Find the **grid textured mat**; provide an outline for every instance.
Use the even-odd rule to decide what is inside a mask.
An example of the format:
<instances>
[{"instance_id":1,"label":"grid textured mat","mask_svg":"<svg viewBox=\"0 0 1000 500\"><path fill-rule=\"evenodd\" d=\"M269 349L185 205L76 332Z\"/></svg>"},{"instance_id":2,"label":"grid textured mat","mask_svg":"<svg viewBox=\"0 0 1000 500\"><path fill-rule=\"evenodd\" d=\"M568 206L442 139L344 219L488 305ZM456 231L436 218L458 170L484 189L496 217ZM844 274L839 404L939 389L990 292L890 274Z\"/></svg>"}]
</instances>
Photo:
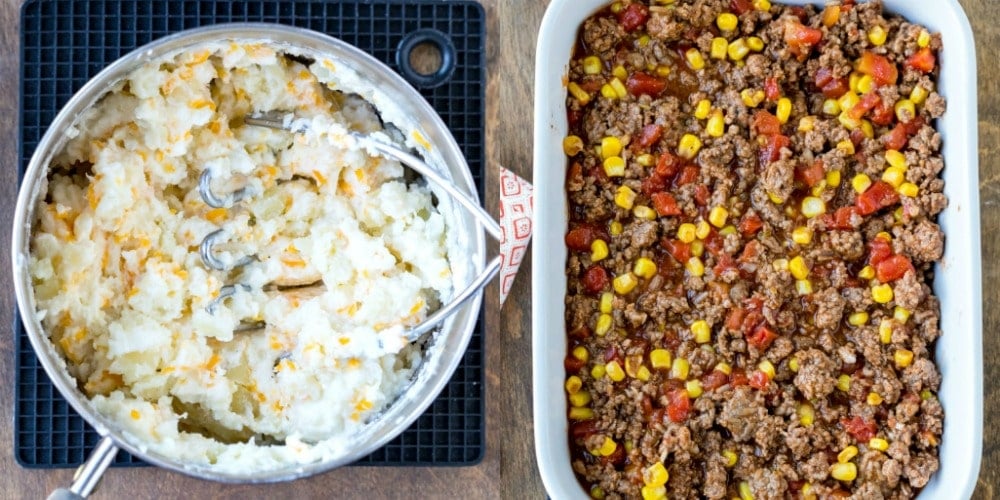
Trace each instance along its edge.
<instances>
[{"instance_id":1,"label":"grid textured mat","mask_svg":"<svg viewBox=\"0 0 1000 500\"><path fill-rule=\"evenodd\" d=\"M478 185L482 192L485 40L485 17L482 9L476 1L395 1L375 3L368 1L214 1L134 0L74 1L31 0L22 6L22 46L19 169L23 172L37 143L61 107L87 80L112 61L143 44L184 29L227 22L271 22L302 27L332 35L358 47L400 72L395 60L397 47L407 33L428 28L443 33L454 46L454 70L449 80L436 87L420 91L443 118L463 150ZM441 395L417 421L392 442L356 463L368 465L465 465L479 462L484 450L483 337L481 320L462 362ZM94 446L99 438L54 388L36 359L20 322L14 324L16 343L15 457L22 466L42 468L78 466ZM142 465L141 461L120 451L114 465Z\"/></svg>"}]
</instances>

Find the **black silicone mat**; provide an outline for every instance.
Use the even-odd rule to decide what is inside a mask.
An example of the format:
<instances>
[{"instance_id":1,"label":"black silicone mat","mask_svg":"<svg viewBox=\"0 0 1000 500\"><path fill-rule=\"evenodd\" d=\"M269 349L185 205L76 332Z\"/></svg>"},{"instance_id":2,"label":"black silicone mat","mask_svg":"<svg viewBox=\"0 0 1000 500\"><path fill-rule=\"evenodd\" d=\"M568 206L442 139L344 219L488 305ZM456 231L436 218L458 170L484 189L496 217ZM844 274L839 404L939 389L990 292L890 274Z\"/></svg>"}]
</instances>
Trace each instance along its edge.
<instances>
[{"instance_id":1,"label":"black silicone mat","mask_svg":"<svg viewBox=\"0 0 1000 500\"><path fill-rule=\"evenodd\" d=\"M472 1L288 1L134 0L75 1L29 0L21 10L21 83L19 152L21 173L25 169L35 146L61 107L86 81L115 59L144 44L168 34L200 26L229 22L271 22L302 27L332 35L358 47L402 73L396 61L397 49L411 40L415 31L446 47L445 64L453 63L453 71L438 83L416 80L421 91L450 128L461 147L482 193L484 143L485 15L480 5ZM368 465L468 465L480 461L484 450L483 335L481 319L467 352L449 384L428 410L407 430L383 448L356 463ZM37 361L22 326L16 322L15 457L22 466L39 468L79 466L98 440L98 436L58 393ZM114 465L141 465L140 461L120 451Z\"/></svg>"}]
</instances>

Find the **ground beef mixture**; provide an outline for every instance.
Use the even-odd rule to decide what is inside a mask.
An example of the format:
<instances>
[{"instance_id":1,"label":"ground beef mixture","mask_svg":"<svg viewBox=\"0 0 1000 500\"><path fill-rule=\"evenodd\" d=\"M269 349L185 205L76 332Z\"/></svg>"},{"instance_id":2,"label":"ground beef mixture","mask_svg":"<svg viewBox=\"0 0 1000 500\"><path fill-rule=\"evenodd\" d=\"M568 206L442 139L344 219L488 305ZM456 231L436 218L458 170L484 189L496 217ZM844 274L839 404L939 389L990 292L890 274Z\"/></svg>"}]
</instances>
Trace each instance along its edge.
<instances>
[{"instance_id":1,"label":"ground beef mixture","mask_svg":"<svg viewBox=\"0 0 1000 500\"><path fill-rule=\"evenodd\" d=\"M582 25L568 75L567 193L569 198L566 384L572 465L586 491L595 498L909 498L915 496L937 470L943 411L936 394L941 379L932 357L939 332L939 303L932 290L933 266L943 253L943 234L934 219L944 207L940 137L932 125L946 107L936 88L940 36L883 11L880 2L832 2L824 6L788 7L761 0L622 0L593 15Z\"/></svg>"}]
</instances>

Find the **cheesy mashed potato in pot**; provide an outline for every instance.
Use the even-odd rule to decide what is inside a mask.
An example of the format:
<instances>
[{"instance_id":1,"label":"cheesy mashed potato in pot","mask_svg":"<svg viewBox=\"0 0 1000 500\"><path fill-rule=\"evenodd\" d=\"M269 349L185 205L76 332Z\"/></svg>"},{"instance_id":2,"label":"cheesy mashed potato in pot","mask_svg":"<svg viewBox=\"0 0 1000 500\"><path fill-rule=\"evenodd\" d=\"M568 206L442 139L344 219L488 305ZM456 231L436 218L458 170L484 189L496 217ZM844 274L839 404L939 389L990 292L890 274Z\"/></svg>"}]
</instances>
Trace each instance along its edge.
<instances>
[{"instance_id":1,"label":"cheesy mashed potato in pot","mask_svg":"<svg viewBox=\"0 0 1000 500\"><path fill-rule=\"evenodd\" d=\"M252 467L263 470L319 460L346 446L347 440L402 393L421 360L421 348L402 339L405 328L417 324L452 294L452 277L446 249L446 224L425 184L406 181L402 165L353 146L343 132L386 134L373 106L336 84L336 63L291 56L265 44L227 42L185 51L143 66L114 87L81 119L73 137L51 165L46 194L34 220L30 265L36 303L44 328L95 408L153 451L188 462L225 469ZM300 134L245 124L244 117L276 111L287 113L308 127ZM250 195L224 208L210 208L198 193L199 176L210 168L213 192L221 195L245 188ZM208 267L198 253L203 238L221 229L224 237L214 248L214 255L229 265L251 255L250 263L220 271ZM222 290L236 284L229 298Z\"/></svg>"}]
</instances>

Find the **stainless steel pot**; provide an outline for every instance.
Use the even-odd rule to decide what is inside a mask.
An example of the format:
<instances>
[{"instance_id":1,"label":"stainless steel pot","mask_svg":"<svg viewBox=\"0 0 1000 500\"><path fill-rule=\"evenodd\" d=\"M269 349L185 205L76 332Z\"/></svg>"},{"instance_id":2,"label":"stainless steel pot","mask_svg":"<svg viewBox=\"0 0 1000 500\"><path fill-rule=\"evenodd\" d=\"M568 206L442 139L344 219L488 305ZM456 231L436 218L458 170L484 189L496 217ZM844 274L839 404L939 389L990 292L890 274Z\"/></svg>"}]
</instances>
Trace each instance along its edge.
<instances>
[{"instance_id":1,"label":"stainless steel pot","mask_svg":"<svg viewBox=\"0 0 1000 500\"><path fill-rule=\"evenodd\" d=\"M422 363L404 394L368 425L347 453L314 463L294 464L275 470L218 471L204 465L185 463L145 448L141 442L123 433L119 425L95 411L65 368L65 361L51 343L37 316L31 279L27 270L33 221L44 191L50 163L68 140L67 131L76 124L84 110L94 105L119 80L145 63L201 44L223 40L268 41L276 48L302 55L329 58L357 72L375 90L369 101L392 103L406 119L393 123L405 132L418 130L433 147L421 153L429 164L478 206L475 186L460 149L442 121L420 94L385 65L350 45L323 34L287 26L243 23L212 26L182 32L156 41L131 52L103 70L76 93L57 116L35 150L22 182L17 202L12 237L12 262L17 304L30 341L40 361L53 383L76 411L103 437L96 449L78 471L72 488L55 492L57 496L85 496L90 493L119 448L151 464L196 477L218 481L256 483L284 481L317 474L357 460L388 442L411 424L438 395L455 370L469 342L481 303L481 288L444 320L430 343ZM457 279L456 292L471 284L481 285L489 280L499 267L499 257L487 264L486 232L497 238L499 231L492 220L485 221L481 213L460 208L469 203L450 203L455 190L434 187L452 234L463 249L462 255L448 255Z\"/></svg>"}]
</instances>

